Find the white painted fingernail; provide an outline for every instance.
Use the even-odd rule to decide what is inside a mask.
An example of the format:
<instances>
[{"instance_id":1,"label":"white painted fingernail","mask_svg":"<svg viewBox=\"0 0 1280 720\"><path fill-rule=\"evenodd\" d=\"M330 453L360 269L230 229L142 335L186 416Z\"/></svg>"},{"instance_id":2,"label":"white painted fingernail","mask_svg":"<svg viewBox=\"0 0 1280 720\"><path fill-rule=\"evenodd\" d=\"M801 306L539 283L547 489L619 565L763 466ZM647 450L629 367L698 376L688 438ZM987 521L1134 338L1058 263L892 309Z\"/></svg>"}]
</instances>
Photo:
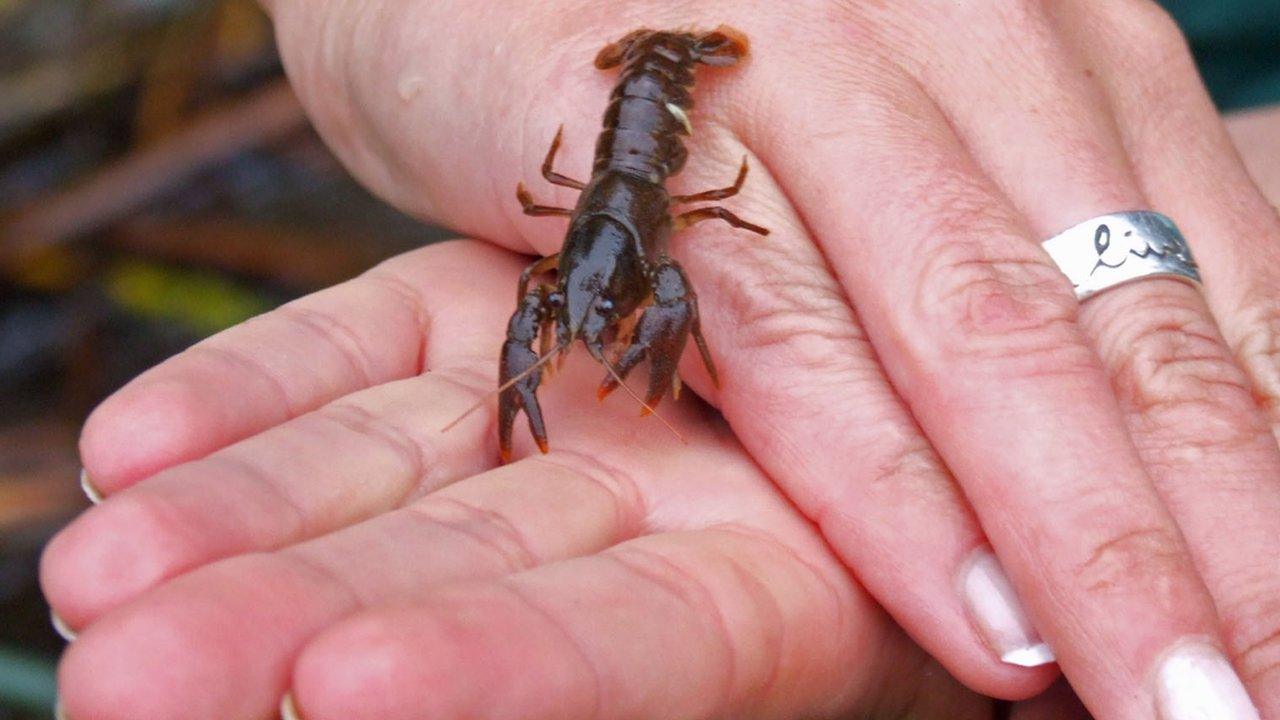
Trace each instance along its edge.
<instances>
[{"instance_id":1,"label":"white painted fingernail","mask_svg":"<svg viewBox=\"0 0 1280 720\"><path fill-rule=\"evenodd\" d=\"M281 720L300 720L300 716L297 710L296 705L291 692L284 695L281 702L280 711Z\"/></svg>"},{"instance_id":2,"label":"white painted fingernail","mask_svg":"<svg viewBox=\"0 0 1280 720\"><path fill-rule=\"evenodd\" d=\"M60 697L56 699L54 709L54 720L67 720L67 718L61 698Z\"/></svg>"},{"instance_id":3,"label":"white painted fingernail","mask_svg":"<svg viewBox=\"0 0 1280 720\"><path fill-rule=\"evenodd\" d=\"M1055 662L1055 656L1048 644L1042 641L1026 614L996 556L985 548L975 551L962 573L962 593L975 623L988 644L1005 663L1025 667L1035 667Z\"/></svg>"},{"instance_id":4,"label":"white painted fingernail","mask_svg":"<svg viewBox=\"0 0 1280 720\"><path fill-rule=\"evenodd\" d=\"M52 609L50 609L50 616L51 624L56 633L65 641L69 643L73 642L77 637L77 633Z\"/></svg>"},{"instance_id":5,"label":"white painted fingernail","mask_svg":"<svg viewBox=\"0 0 1280 720\"><path fill-rule=\"evenodd\" d=\"M101 503L104 498L103 494L94 486L86 470L82 469L80 473L80 484L83 492L92 503L96 505Z\"/></svg>"},{"instance_id":6,"label":"white painted fingernail","mask_svg":"<svg viewBox=\"0 0 1280 720\"><path fill-rule=\"evenodd\" d=\"M1259 720L1260 714L1252 703L1246 690L1227 658L1217 649L1203 642L1193 642L1177 646L1166 655L1159 667L1157 679L1157 707L1161 720Z\"/></svg>"}]
</instances>

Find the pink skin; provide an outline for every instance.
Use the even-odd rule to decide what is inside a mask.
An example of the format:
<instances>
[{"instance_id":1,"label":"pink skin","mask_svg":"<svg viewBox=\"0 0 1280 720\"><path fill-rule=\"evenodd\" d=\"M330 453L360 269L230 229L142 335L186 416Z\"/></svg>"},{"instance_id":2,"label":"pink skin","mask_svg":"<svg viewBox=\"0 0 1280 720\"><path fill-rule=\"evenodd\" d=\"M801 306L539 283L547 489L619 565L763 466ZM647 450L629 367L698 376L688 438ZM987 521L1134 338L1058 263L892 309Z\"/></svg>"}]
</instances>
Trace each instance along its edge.
<instances>
[{"instance_id":1,"label":"pink skin","mask_svg":"<svg viewBox=\"0 0 1280 720\"><path fill-rule=\"evenodd\" d=\"M620 396L597 406L587 358L572 360L545 398L558 419L553 452L496 468L492 406L443 436L438 430L488 389L510 293L523 257L476 242L453 242L410 253L362 277L260 318L257 330L288 335L305 316L331 329L298 340L297 351L316 360L280 380L288 390L300 389L349 338L335 327L372 327L362 362L381 363L425 347L426 373L373 384L349 366L344 397L188 464L174 466L113 493L54 541L43 576L53 605L83 631L62 662L60 682L67 717L112 720L267 718L291 686L307 719L718 717L822 717L865 712L945 718L992 718L992 702L963 688L925 656L870 599L801 514L774 488L713 413L694 399L663 410L689 441L684 446L657 424L637 422L635 406ZM203 378L201 351L175 358L156 372L176 381ZM396 297L426 322L411 331L377 320ZM252 338L246 325L209 341L228 357ZM265 420L246 412L228 436ZM121 418L146 391L117 400ZM1070 708L1071 698L1039 700Z\"/></svg>"},{"instance_id":2,"label":"pink skin","mask_svg":"<svg viewBox=\"0 0 1280 720\"><path fill-rule=\"evenodd\" d=\"M1274 205L1280 207L1280 133L1280 106L1271 106L1240 113L1228 119L1227 128L1234 143L1240 151L1241 156L1251 176Z\"/></svg>"},{"instance_id":3,"label":"pink skin","mask_svg":"<svg viewBox=\"0 0 1280 720\"><path fill-rule=\"evenodd\" d=\"M1276 369L1280 221L1243 170L1175 32L1162 15L1142 3L822 3L806 11L771 3L631 4L627 18L593 5L556 14L548 3L382 3L376 6L281 1L273 8L288 71L323 135L366 184L406 209L523 252L554 252L564 225L518 214L513 182L532 178L558 123L567 123L559 170L585 169L601 106L611 78L588 67L595 49L641 22L658 27L729 22L753 39L745 65L700 77L690 169L674 184L681 193L724 184L743 151L752 155L752 174L734 205L774 231L766 240L705 224L682 233L678 250L694 282L724 387L716 394L696 364L683 365L689 385L720 408L740 442L900 625L959 680L981 693L1019 699L1043 690L1055 670L1003 664L956 590L975 550L992 545L1029 615L1089 708L1100 717L1150 717L1153 662L1180 639L1199 636L1226 649L1263 713L1280 714L1280 572L1269 559L1280 531L1280 375ZM220 558L328 539L392 516L407 495L432 492L484 470L493 455L491 430L477 419L441 443L430 428L484 385L512 292L476 298L474 249L445 251L454 273L383 271L231 331L147 374L99 408L84 430L84 464L108 495L151 477L76 523L49 549L45 579L52 603L74 627L93 626L66 661L63 686L71 709L108 707L130 681L101 671L107 657L157 641L154 622L192 623L182 608L265 572L243 559L229 560L152 591L162 581ZM1203 293L1158 280L1114 290L1079 308L1035 241L1095 214L1150 206L1176 217L1198 254L1206 281ZM271 654L249 645L165 665L193 682L156 695L155 703L232 702L258 703L285 685L289 661L308 638L354 608L340 598L299 623ZM701 530L779 501L771 492L739 501L716 495L711 449L737 445L719 437L682 471L679 493L645 503L648 530ZM402 620L412 650L443 631L473 637L437 621L459 593L494 593L492 582L429 594L421 588L487 571L479 561L410 578L358 578L369 603L421 600ZM572 453L609 452L615 468L675 467L659 434L660 453L617 447L629 436L603 437L596 409L576 421L564 403L585 402L561 380L547 396L553 447ZM378 646L382 619L332 629L303 654L296 681L307 714L323 717L359 700L323 695L343 667L326 638L359 636ZM528 692L578 693L569 661ZM609 671L631 673L630 644L599 650ZM585 554L631 537L610 536L531 564ZM537 184L539 202L570 204L569 191ZM823 656L829 664L864 656L856 643ZM462 658L491 639L440 645ZM669 668L694 686L708 681L675 660ZM467 699L434 693L442 708L463 708ZM598 566L578 563L587 594ZM503 583L540 583L542 568ZM272 681L237 695L256 672ZM207 625L191 625L194 639L217 634ZM810 709L802 692L784 712ZM420 653L421 663L450 663L449 657ZM850 708L869 696L845 687ZM265 664L218 665L245 655Z\"/></svg>"}]
</instances>

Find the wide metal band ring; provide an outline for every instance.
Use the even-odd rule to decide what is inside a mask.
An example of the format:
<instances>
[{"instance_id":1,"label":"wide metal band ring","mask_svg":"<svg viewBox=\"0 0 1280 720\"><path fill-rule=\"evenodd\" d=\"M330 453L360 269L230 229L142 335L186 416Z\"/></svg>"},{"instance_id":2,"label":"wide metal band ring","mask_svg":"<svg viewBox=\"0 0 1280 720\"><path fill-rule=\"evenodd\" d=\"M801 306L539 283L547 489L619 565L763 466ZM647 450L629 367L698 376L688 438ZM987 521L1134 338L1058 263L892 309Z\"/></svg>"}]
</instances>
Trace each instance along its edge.
<instances>
[{"instance_id":1,"label":"wide metal band ring","mask_svg":"<svg viewBox=\"0 0 1280 720\"><path fill-rule=\"evenodd\" d=\"M1201 281L1197 264L1185 239L1171 219L1159 213L1150 211L1128 211L1100 216L1081 223L1045 241L1043 246L1057 265L1073 284L1078 299L1082 301L1105 290L1136 280L1151 277L1167 277L1194 283Z\"/></svg>"}]
</instances>

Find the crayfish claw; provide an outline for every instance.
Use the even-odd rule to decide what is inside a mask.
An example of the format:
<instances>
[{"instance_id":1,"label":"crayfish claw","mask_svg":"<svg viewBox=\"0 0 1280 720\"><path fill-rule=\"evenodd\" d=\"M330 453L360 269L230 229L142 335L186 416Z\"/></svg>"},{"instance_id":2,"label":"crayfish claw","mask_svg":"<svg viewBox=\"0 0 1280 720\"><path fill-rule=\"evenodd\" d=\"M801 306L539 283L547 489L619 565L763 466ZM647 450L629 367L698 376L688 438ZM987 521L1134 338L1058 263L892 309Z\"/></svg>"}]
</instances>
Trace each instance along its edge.
<instances>
[{"instance_id":1,"label":"crayfish claw","mask_svg":"<svg viewBox=\"0 0 1280 720\"><path fill-rule=\"evenodd\" d=\"M597 399L602 400L618 388L619 380L624 380L635 367L645 358L649 351L648 343L643 342L637 334L633 339L632 343L613 365L613 369L617 373L616 377L612 374L607 374L603 379L597 391Z\"/></svg>"},{"instance_id":2,"label":"crayfish claw","mask_svg":"<svg viewBox=\"0 0 1280 720\"><path fill-rule=\"evenodd\" d=\"M681 386L677 373L677 365L692 332L699 341L699 348L703 349L699 332L696 299L683 272L675 262L668 259L656 266L652 272L651 279L654 292L654 303L645 309L635 327L629 347L618 360L615 368L618 378L623 379L644 359L649 359L649 380L645 401L648 407L642 409L641 416L649 415L669 389L677 399ZM617 388L618 380L611 375L605 377L600 386L597 396L604 397Z\"/></svg>"},{"instance_id":3,"label":"crayfish claw","mask_svg":"<svg viewBox=\"0 0 1280 720\"><path fill-rule=\"evenodd\" d=\"M499 454L503 463L509 462L511 456L513 428L516 417L521 410L525 412L531 432L542 453L548 452L545 426L536 393L541 381L542 368L538 366L541 357L532 348L548 311L545 294L542 289L533 289L528 292L513 314L508 326L507 338L502 347L500 359L499 383L505 388L499 394L498 428L499 432Z\"/></svg>"}]
</instances>

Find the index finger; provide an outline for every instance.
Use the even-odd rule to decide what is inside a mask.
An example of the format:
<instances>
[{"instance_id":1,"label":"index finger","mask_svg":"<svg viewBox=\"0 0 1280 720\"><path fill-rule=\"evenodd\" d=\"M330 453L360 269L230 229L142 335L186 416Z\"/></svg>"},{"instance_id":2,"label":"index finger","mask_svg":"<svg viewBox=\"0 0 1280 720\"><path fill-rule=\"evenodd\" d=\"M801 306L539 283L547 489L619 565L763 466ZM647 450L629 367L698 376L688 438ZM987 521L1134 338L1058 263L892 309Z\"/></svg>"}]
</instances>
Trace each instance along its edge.
<instances>
[{"instance_id":1,"label":"index finger","mask_svg":"<svg viewBox=\"0 0 1280 720\"><path fill-rule=\"evenodd\" d=\"M448 324L466 315L436 312L471 286L468 270L511 261L509 254L477 243L466 243L453 252L433 255L450 268L434 274L437 284L426 294L384 266L376 267L357 279L282 306L275 311L218 334L147 371L102 403L88 418L81 437L81 458L94 487L109 495L163 469L204 455L358 390L419 374L430 365L434 349L424 345L428 327L437 322L441 336L467 343L477 343L476 333L449 332ZM491 349L474 346L464 351L487 354Z\"/></svg>"}]
</instances>

